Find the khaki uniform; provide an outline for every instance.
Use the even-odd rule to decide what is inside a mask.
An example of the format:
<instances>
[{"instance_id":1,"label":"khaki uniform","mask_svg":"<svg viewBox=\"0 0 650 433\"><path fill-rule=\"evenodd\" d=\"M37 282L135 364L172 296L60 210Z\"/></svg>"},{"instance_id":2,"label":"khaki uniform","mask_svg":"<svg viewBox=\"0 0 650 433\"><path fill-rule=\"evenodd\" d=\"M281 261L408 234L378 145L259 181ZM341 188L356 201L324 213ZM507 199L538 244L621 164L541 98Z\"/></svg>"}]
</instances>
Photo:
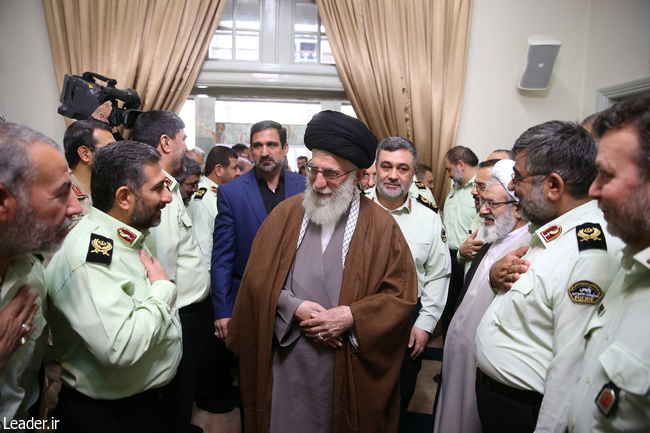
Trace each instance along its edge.
<instances>
[{"instance_id":1,"label":"khaki uniform","mask_svg":"<svg viewBox=\"0 0 650 433\"><path fill-rule=\"evenodd\" d=\"M4 423L8 425L11 420L25 420L28 415L27 411L37 400L39 393L38 373L41 365L43 351L48 334L46 330L47 323L44 318L45 280L43 267L38 259L32 254L26 254L14 258L7 270L5 278L1 282L0 312L4 310L15 297L22 286L26 284L30 284L30 293L36 291L39 295L35 302L40 305L32 322L37 326L25 345L18 347L8 360L0 375L0 417L4 417ZM0 427L4 425L0 418Z\"/></svg>"},{"instance_id":2,"label":"khaki uniform","mask_svg":"<svg viewBox=\"0 0 650 433\"><path fill-rule=\"evenodd\" d=\"M151 229L151 235L146 238L145 243L155 257L161 262L169 277L177 285L177 306L180 308L203 301L209 294L209 272L193 231L193 223L184 206L177 181L166 172L167 184L172 196L172 202L167 204L162 211L161 222L159 226Z\"/></svg>"},{"instance_id":3,"label":"khaki uniform","mask_svg":"<svg viewBox=\"0 0 650 433\"><path fill-rule=\"evenodd\" d=\"M537 421L537 431L554 431L565 428L569 396L576 382L584 349L584 333L588 321L619 269L620 254L623 244L619 239L606 233L603 215L594 200L575 208L536 230L532 235L529 252L523 257L532 263L527 272L523 273L508 292L499 292L481 320L476 337L477 361L482 372L501 383L520 390L534 391L544 396Z\"/></svg>"},{"instance_id":4,"label":"khaki uniform","mask_svg":"<svg viewBox=\"0 0 650 433\"><path fill-rule=\"evenodd\" d=\"M447 290L451 268L451 262L445 240L443 224L437 212L433 210L434 204L426 204L419 194L410 192L404 204L391 212L382 206L377 199L376 190L373 188L368 197L394 217L400 228L408 244L416 266L418 285L418 296L422 305L419 315L415 322L415 326L431 334L439 320L447 300Z\"/></svg>"},{"instance_id":5,"label":"khaki uniform","mask_svg":"<svg viewBox=\"0 0 650 433\"><path fill-rule=\"evenodd\" d=\"M472 194L471 194L476 176L474 176L465 186L458 188L452 186L444 205L444 210L443 219L447 233L449 250L458 250L467 237L473 221L477 214Z\"/></svg>"},{"instance_id":6,"label":"khaki uniform","mask_svg":"<svg viewBox=\"0 0 650 433\"><path fill-rule=\"evenodd\" d=\"M624 251L621 269L608 291L602 303L592 317L585 333L587 340L585 354L578 383L573 389L569 417L569 432L591 432L650 431L650 341L647 336L650 324L650 247L639 252L627 247Z\"/></svg>"},{"instance_id":7,"label":"khaki uniform","mask_svg":"<svg viewBox=\"0 0 650 433\"><path fill-rule=\"evenodd\" d=\"M218 212L217 203L217 197L218 185L206 176L203 176L200 182L198 191L194 196L189 205L188 209L193 220L195 234L206 264L209 271L211 267L211 262L213 239L215 220Z\"/></svg>"},{"instance_id":8,"label":"khaki uniform","mask_svg":"<svg viewBox=\"0 0 650 433\"><path fill-rule=\"evenodd\" d=\"M139 256L147 232L141 232L94 208L67 237L60 251L56 253L46 271L49 310L48 315L54 342L62 367L61 380L70 387L94 399L113 401L168 384L174 376L182 354L181 341L181 327L177 317L175 285L171 281L159 280L151 284Z\"/></svg>"}]
</instances>

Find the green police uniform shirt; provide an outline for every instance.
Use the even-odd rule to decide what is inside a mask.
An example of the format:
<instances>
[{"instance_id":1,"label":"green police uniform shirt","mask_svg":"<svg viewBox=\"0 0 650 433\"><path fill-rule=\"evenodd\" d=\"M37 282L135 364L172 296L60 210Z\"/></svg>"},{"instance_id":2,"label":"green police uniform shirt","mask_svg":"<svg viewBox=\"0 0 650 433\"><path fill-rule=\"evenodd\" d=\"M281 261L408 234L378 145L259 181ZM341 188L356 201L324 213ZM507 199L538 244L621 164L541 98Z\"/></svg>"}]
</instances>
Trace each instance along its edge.
<instances>
[{"instance_id":1,"label":"green police uniform shirt","mask_svg":"<svg viewBox=\"0 0 650 433\"><path fill-rule=\"evenodd\" d=\"M217 197L218 185L205 175L200 181L198 190L189 204L188 209L193 219L195 233L199 246L207 267L210 271L215 220L218 212L217 203Z\"/></svg>"}]
</instances>

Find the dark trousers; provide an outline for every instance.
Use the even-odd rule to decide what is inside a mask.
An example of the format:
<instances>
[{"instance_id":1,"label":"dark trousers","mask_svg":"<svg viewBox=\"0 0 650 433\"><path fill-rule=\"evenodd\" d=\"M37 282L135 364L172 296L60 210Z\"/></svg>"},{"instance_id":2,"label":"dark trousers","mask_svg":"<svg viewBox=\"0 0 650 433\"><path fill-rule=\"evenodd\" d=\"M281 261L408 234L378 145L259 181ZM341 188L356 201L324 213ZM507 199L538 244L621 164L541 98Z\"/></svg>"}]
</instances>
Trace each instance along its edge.
<instances>
[{"instance_id":1,"label":"dark trousers","mask_svg":"<svg viewBox=\"0 0 650 433\"><path fill-rule=\"evenodd\" d=\"M205 300L179 309L179 314L182 326L183 354L176 375L170 385L170 416L168 433L188 433L191 421L196 381L200 363L203 347L208 338L214 333L213 319L213 309L211 299L209 295Z\"/></svg>"},{"instance_id":2,"label":"dark trousers","mask_svg":"<svg viewBox=\"0 0 650 433\"><path fill-rule=\"evenodd\" d=\"M478 409L483 431L485 433L534 433L543 396L537 392L520 390L510 387L491 378L477 369L476 390Z\"/></svg>"},{"instance_id":3,"label":"dark trousers","mask_svg":"<svg viewBox=\"0 0 650 433\"><path fill-rule=\"evenodd\" d=\"M225 400L232 396L226 392L232 387L233 378L230 373L230 368L233 363L233 354L226 347L224 342L214 335L211 335L206 341L197 378L197 386L195 399L198 406L200 402L207 403L216 400Z\"/></svg>"},{"instance_id":4,"label":"dark trousers","mask_svg":"<svg viewBox=\"0 0 650 433\"><path fill-rule=\"evenodd\" d=\"M443 343L446 338L447 332L454 313L456 304L463 286L464 280L464 265L460 264L457 259L457 250L450 249L451 261L452 268L448 292L447 302L440 319L442 330Z\"/></svg>"},{"instance_id":5,"label":"dark trousers","mask_svg":"<svg viewBox=\"0 0 650 433\"><path fill-rule=\"evenodd\" d=\"M400 396L401 400L400 407L399 432L407 432L408 422L407 416L408 407L413 396L416 386L418 374L422 366L422 354L415 359L411 359L412 348L407 347L405 353L400 373ZM421 303L419 299L411 315L409 333L418 317L421 307Z\"/></svg>"},{"instance_id":6,"label":"dark trousers","mask_svg":"<svg viewBox=\"0 0 650 433\"><path fill-rule=\"evenodd\" d=\"M116 400L97 400L89 397L63 384L60 394L55 417L59 420L56 430L62 433L161 433L165 431L167 425L168 403L168 385L164 387L148 390L132 396Z\"/></svg>"}]
</instances>

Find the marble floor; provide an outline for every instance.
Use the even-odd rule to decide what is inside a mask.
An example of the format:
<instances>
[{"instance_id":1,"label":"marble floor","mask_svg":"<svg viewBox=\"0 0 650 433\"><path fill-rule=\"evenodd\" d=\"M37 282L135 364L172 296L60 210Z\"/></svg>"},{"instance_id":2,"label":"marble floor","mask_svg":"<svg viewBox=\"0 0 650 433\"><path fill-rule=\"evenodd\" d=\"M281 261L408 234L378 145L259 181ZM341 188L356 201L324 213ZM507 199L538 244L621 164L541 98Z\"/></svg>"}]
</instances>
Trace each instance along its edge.
<instances>
[{"instance_id":1,"label":"marble floor","mask_svg":"<svg viewBox=\"0 0 650 433\"><path fill-rule=\"evenodd\" d=\"M410 433L428 433L432 431L432 410L438 384L432 378L441 372L441 358L442 338L440 334L434 333L428 344L423 356L423 365L418 377L415 393L409 407L409 411L412 416ZM225 414L212 414L200 409L195 406L193 416L193 423L203 428L205 433L237 433L241 432L239 408Z\"/></svg>"}]
</instances>

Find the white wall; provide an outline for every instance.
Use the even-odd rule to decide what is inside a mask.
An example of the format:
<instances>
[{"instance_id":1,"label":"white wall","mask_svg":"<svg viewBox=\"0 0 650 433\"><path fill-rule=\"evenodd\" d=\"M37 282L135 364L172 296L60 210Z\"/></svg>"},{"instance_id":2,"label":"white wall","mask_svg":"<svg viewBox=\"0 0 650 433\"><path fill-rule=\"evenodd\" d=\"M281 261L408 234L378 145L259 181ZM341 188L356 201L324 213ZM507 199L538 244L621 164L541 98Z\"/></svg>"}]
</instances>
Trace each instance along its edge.
<instances>
[{"instance_id":1,"label":"white wall","mask_svg":"<svg viewBox=\"0 0 650 433\"><path fill-rule=\"evenodd\" d=\"M0 0L0 113L7 121L26 125L46 135L61 145L66 126L63 117L57 113L59 95L57 86L42 0Z\"/></svg>"},{"instance_id":2,"label":"white wall","mask_svg":"<svg viewBox=\"0 0 650 433\"><path fill-rule=\"evenodd\" d=\"M515 139L529 127L553 119L578 121L595 110L596 91L600 88L650 76L650 0L553 0L537 1L505 0L474 0L465 90L457 143L472 148L482 161L495 148L511 148ZM543 34L562 41L549 90L534 92L518 90L516 86L527 47L527 38L534 34Z\"/></svg>"}]
</instances>

